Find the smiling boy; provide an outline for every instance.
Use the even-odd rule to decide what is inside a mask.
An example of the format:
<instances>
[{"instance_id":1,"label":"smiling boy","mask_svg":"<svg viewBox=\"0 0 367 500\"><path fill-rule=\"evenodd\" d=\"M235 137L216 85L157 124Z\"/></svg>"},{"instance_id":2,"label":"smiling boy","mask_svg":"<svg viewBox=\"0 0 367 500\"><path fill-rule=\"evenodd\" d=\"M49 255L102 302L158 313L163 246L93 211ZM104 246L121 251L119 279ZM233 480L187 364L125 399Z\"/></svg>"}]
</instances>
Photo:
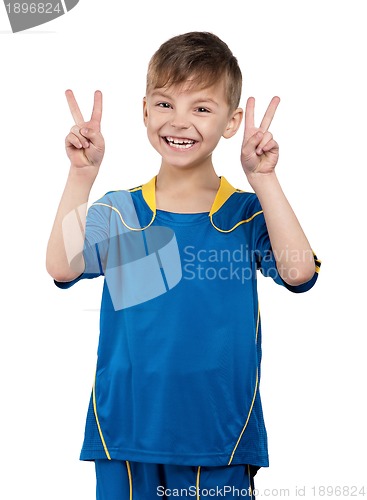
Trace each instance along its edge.
<instances>
[{"instance_id":1,"label":"smiling boy","mask_svg":"<svg viewBox=\"0 0 367 500\"><path fill-rule=\"evenodd\" d=\"M242 80L237 61L225 43L211 33L193 32L172 38L161 46L150 61L143 110L149 141L162 157L159 172L148 182L133 189L110 192L91 205L86 219L86 204L104 154L104 142L101 133L102 95L96 91L92 119L86 123L70 90L66 94L75 123L66 139L66 149L71 162L70 172L50 237L47 254L47 268L58 287L67 288L82 279L104 275L96 378L89 407L81 459L95 461L98 500L151 499L167 496L174 490L198 499L204 491L228 498L238 498L238 491L246 490L248 498L254 498L253 476L260 467L268 466L267 440L260 399L261 326L256 285L257 270L294 292L305 292L315 284L320 263L313 252L277 180L275 169L278 159L278 145L268 130L280 99L273 98L258 129L254 123L254 98L249 98L246 105L244 138L241 153L241 165L254 193L239 191L213 169L212 154L221 137L230 138L239 130L244 111L239 107Z\"/></svg>"}]
</instances>

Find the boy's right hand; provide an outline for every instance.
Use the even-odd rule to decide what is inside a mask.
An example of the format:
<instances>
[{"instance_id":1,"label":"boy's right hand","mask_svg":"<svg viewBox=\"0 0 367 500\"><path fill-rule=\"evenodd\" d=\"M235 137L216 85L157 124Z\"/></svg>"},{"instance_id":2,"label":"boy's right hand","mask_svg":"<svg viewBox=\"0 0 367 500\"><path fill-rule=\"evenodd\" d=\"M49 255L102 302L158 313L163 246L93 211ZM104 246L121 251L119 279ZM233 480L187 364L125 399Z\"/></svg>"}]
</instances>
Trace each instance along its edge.
<instances>
[{"instance_id":1,"label":"boy's right hand","mask_svg":"<svg viewBox=\"0 0 367 500\"><path fill-rule=\"evenodd\" d=\"M104 154L105 148L104 139L100 131L102 112L102 92L96 91L94 95L94 105L90 121L85 121L72 91L68 89L65 93L71 113L73 117L75 124L71 129L65 140L65 145L67 154L71 162L71 169L78 169L78 173L86 174L87 177L95 177L98 173Z\"/></svg>"}]
</instances>

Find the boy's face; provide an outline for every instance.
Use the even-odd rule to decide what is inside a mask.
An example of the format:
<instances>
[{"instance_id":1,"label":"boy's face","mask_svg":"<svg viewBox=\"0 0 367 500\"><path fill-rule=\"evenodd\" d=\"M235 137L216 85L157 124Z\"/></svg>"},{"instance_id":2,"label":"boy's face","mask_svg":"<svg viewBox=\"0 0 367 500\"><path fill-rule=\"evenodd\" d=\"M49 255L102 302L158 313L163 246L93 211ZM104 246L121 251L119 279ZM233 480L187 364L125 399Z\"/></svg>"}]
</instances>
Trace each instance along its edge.
<instances>
[{"instance_id":1,"label":"boy's face","mask_svg":"<svg viewBox=\"0 0 367 500\"><path fill-rule=\"evenodd\" d=\"M149 91L143 101L144 121L147 128L148 137L152 145L162 157L162 165L172 166L182 168L198 167L211 161L211 156L221 137L229 138L235 134L239 127L242 119L243 111L239 108L234 111L230 110L225 94L224 82L221 81L212 86L204 89L191 88L187 85L173 86L166 88L157 88Z\"/></svg>"}]
</instances>

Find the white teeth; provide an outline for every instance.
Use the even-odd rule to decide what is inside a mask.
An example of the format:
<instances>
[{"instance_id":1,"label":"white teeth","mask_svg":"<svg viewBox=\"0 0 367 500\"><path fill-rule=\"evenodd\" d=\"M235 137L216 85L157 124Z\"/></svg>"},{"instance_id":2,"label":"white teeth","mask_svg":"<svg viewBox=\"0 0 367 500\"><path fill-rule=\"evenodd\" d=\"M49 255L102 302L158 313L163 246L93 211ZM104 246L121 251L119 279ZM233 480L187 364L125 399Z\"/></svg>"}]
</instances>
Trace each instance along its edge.
<instances>
[{"instance_id":1,"label":"white teeth","mask_svg":"<svg viewBox=\"0 0 367 500\"><path fill-rule=\"evenodd\" d=\"M180 149L186 149L192 146L196 141L188 139L179 139L167 136L166 139L169 144L174 147Z\"/></svg>"}]
</instances>

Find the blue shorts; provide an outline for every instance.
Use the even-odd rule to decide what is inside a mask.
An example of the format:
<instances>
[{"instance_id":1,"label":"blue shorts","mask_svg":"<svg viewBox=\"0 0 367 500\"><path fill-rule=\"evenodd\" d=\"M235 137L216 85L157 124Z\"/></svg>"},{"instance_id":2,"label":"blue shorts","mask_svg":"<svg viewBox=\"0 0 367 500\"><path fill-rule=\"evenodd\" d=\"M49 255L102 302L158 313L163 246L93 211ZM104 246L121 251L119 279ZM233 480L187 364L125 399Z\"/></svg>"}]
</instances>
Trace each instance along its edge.
<instances>
[{"instance_id":1,"label":"blue shorts","mask_svg":"<svg viewBox=\"0 0 367 500\"><path fill-rule=\"evenodd\" d=\"M204 500L213 498L254 500L254 492L253 471L249 465L233 465L217 467L197 466L185 466L147 463L113 460L95 460L97 487L97 500L154 500L176 498L198 500Z\"/></svg>"}]
</instances>

